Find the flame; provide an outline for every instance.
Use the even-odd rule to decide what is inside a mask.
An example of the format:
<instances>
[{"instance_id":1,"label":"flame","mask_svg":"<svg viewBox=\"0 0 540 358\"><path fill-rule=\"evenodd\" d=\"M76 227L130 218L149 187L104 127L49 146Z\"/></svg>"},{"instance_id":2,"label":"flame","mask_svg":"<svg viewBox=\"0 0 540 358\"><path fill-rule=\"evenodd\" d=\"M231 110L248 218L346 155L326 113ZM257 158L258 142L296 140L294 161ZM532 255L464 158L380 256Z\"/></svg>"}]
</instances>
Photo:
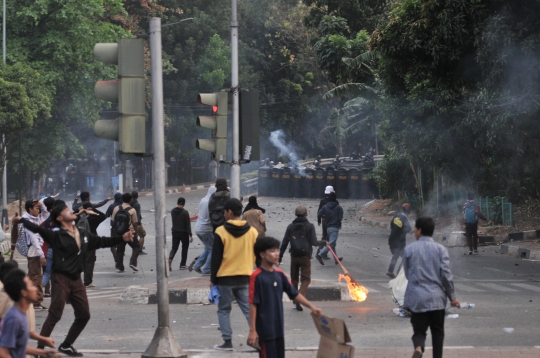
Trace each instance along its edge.
<instances>
[{"instance_id":1,"label":"flame","mask_svg":"<svg viewBox=\"0 0 540 358\"><path fill-rule=\"evenodd\" d=\"M339 274L338 279L340 283L342 279L346 280L350 296L354 301L361 302L365 301L369 292L367 288L360 285L356 282L352 280L351 279L348 275Z\"/></svg>"}]
</instances>

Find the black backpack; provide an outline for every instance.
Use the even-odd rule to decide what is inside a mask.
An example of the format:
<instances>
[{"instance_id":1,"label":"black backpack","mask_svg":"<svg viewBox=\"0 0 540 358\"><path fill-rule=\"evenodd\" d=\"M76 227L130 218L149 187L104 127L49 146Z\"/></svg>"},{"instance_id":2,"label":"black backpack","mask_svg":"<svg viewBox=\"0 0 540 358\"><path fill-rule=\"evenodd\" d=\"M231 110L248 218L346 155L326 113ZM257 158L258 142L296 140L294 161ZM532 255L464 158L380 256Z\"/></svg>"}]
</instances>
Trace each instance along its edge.
<instances>
[{"instance_id":1,"label":"black backpack","mask_svg":"<svg viewBox=\"0 0 540 358\"><path fill-rule=\"evenodd\" d=\"M113 227L117 235L121 236L127 232L128 232L130 227L131 221L131 216L128 211L132 209L131 207L124 208L120 206L118 211L115 216Z\"/></svg>"},{"instance_id":2,"label":"black backpack","mask_svg":"<svg viewBox=\"0 0 540 358\"><path fill-rule=\"evenodd\" d=\"M78 221L76 225L79 230L83 230L88 233L90 233L90 226L88 221L87 214L81 214Z\"/></svg>"},{"instance_id":3,"label":"black backpack","mask_svg":"<svg viewBox=\"0 0 540 358\"><path fill-rule=\"evenodd\" d=\"M290 233L290 238L289 236L291 247L290 252L291 256L296 257L307 256L311 256L311 249L309 241L307 234L306 225L303 223L295 223L292 227Z\"/></svg>"},{"instance_id":4,"label":"black backpack","mask_svg":"<svg viewBox=\"0 0 540 358\"><path fill-rule=\"evenodd\" d=\"M224 212L224 208L225 202L229 199L224 195L228 192L224 191L218 194L220 195L214 194L214 206L212 212L210 212L210 218L211 224L215 227L222 226L225 222Z\"/></svg>"}]
</instances>

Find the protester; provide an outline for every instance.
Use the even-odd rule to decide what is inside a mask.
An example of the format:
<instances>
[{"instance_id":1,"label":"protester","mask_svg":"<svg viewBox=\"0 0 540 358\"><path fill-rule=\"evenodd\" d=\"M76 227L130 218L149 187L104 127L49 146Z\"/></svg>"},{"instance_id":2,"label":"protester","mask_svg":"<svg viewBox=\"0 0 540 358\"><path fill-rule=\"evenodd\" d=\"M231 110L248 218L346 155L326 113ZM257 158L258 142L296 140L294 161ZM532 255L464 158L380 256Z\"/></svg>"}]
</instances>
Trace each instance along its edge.
<instances>
[{"instance_id":1,"label":"protester","mask_svg":"<svg viewBox=\"0 0 540 358\"><path fill-rule=\"evenodd\" d=\"M177 207L171 210L172 226L172 247L169 256L169 267L172 271L172 262L178 250L180 243L182 243L182 247L181 260L179 269L182 270L186 269L186 265L189 245L193 240L189 212L184 208L185 204L185 198L181 197L177 199Z\"/></svg>"},{"instance_id":2,"label":"protester","mask_svg":"<svg viewBox=\"0 0 540 358\"><path fill-rule=\"evenodd\" d=\"M468 194L468 200L464 203L463 208L463 216L465 224L465 235L467 238L469 249L469 255L472 255L473 253L478 254L477 246L478 244L478 218L479 218L487 222L487 218L482 214L478 205L474 201L474 193L470 192Z\"/></svg>"},{"instance_id":3,"label":"protester","mask_svg":"<svg viewBox=\"0 0 540 358\"><path fill-rule=\"evenodd\" d=\"M7 274L14 270L18 270L18 265L17 261L11 260L0 264L0 321L3 319L9 309L14 305L14 301L10 298L4 289L3 281ZM39 345L55 348L55 341L49 337L43 337L35 332L35 311L31 303L25 313L26 314L29 332L29 339L37 340ZM28 354L26 358L32 358ZM3 258L0 261L3 261Z\"/></svg>"},{"instance_id":4,"label":"protester","mask_svg":"<svg viewBox=\"0 0 540 358\"><path fill-rule=\"evenodd\" d=\"M214 233L216 228L224 224L226 220L225 220L223 208L226 202L226 201L230 199L230 194L229 190L227 186L227 180L224 178L218 178L215 183L216 191L215 193L211 195L208 205L209 214Z\"/></svg>"},{"instance_id":5,"label":"protester","mask_svg":"<svg viewBox=\"0 0 540 358\"><path fill-rule=\"evenodd\" d=\"M122 196L122 205L115 207L112 214L111 218L113 222L113 227L115 231L115 235L120 236L127 232L132 231L134 232L134 236L132 240L128 242L124 241L121 242L117 245L116 260L117 271L120 273L125 271L123 260L125 251L126 243L132 248L132 253L129 265L132 270L136 272L138 271L137 264L138 257L140 250L140 246L136 232L138 225L137 212L129 206L133 196L129 193L124 193Z\"/></svg>"},{"instance_id":6,"label":"protester","mask_svg":"<svg viewBox=\"0 0 540 358\"><path fill-rule=\"evenodd\" d=\"M317 212L321 210L328 202L328 198L330 194L335 192L333 186L326 186L325 191L325 198L323 198L320 202ZM328 241L328 237L326 221L324 217L320 217L319 219L318 217L318 226L322 226L322 236L321 240L326 241ZM325 245L323 245L319 247L317 254L319 254L322 249ZM321 257L326 260L330 259L327 254ZM339 204L337 200L335 201Z\"/></svg>"},{"instance_id":7,"label":"protester","mask_svg":"<svg viewBox=\"0 0 540 358\"><path fill-rule=\"evenodd\" d=\"M37 233L52 247L54 252L53 261L52 289L51 302L48 315L44 323L40 334L46 337L50 336L56 324L61 318L66 301L69 299L74 310L75 319L64 341L58 348L59 352L70 356L81 357L82 355L72 346L90 319L88 300L85 287L80 276L84 266L84 254L89 250L113 246L123 242L132 242L134 233L128 230L124 235L110 238L97 236L91 233L79 230L72 222L77 218L66 205L59 205L54 207L51 213L54 225L61 228L57 231L52 231L41 227L24 218L20 219L25 228L32 232ZM17 217L12 219L15 226L19 220Z\"/></svg>"},{"instance_id":8,"label":"protester","mask_svg":"<svg viewBox=\"0 0 540 358\"><path fill-rule=\"evenodd\" d=\"M402 257L404 249L406 245L406 235L412 231L409 221L407 217L411 212L411 204L405 203L401 206L402 212L395 215L392 219L390 225L391 232L388 241L392 256L390 264L386 275L393 279L397 276L394 273L395 266L399 257Z\"/></svg>"},{"instance_id":9,"label":"protester","mask_svg":"<svg viewBox=\"0 0 540 358\"><path fill-rule=\"evenodd\" d=\"M295 210L296 219L294 219L292 223L288 225L280 248L279 263L281 266L283 256L290 242L291 245L290 253L291 257L290 272L293 287L298 290L299 281L301 284L299 292L305 297L311 280L311 268L312 246L326 245L326 241L317 241L316 231L314 225L307 220L308 211L305 206L299 205ZM294 307L299 311L303 311L302 306L297 302Z\"/></svg>"},{"instance_id":10,"label":"protester","mask_svg":"<svg viewBox=\"0 0 540 358\"><path fill-rule=\"evenodd\" d=\"M264 237L266 232L266 220L264 214L263 209L258 206L257 201L255 196L250 196L248 205L247 205L243 212L242 219L246 221L253 227L257 230L260 238Z\"/></svg>"},{"instance_id":11,"label":"protester","mask_svg":"<svg viewBox=\"0 0 540 358\"><path fill-rule=\"evenodd\" d=\"M140 249L139 255L147 255L147 253L143 251L145 247L144 248L144 244L146 233L142 223L141 207L139 202L138 201L139 193L136 191L132 191L132 196L133 198L130 204L132 208L136 209L139 224L137 228L137 233L141 250Z\"/></svg>"},{"instance_id":12,"label":"protester","mask_svg":"<svg viewBox=\"0 0 540 358\"><path fill-rule=\"evenodd\" d=\"M324 215L326 223L328 235L328 239L330 246L337 256L336 247L340 228L341 230L343 215L343 209L338 203L336 199L336 194L333 192L328 195L328 203L323 206L318 212L317 218L319 221ZM321 265L325 265L324 264L322 257L326 256L329 251L328 247L324 247L316 256L317 259ZM343 258L339 258L339 261L343 261ZM336 266L339 262L335 261Z\"/></svg>"},{"instance_id":13,"label":"protester","mask_svg":"<svg viewBox=\"0 0 540 358\"><path fill-rule=\"evenodd\" d=\"M212 249L214 237L213 232L213 228L210 220L208 208L208 203L211 196L216 190L216 186L210 186L206 196L201 199L199 206L198 216L195 228L195 233L204 245L204 249L202 254L199 257L192 268L195 271L204 275L210 275L210 266L212 253Z\"/></svg>"},{"instance_id":14,"label":"protester","mask_svg":"<svg viewBox=\"0 0 540 358\"><path fill-rule=\"evenodd\" d=\"M118 206L122 205L122 193L118 192L114 194L114 201L107 209L106 213L105 213L107 217L111 217L115 208ZM110 248L113 258L115 262L115 268L118 269L118 266L116 262L116 256L117 248L118 247L114 246ZM114 231L113 222L112 218L110 221L111 231L111 237L117 235Z\"/></svg>"},{"instance_id":15,"label":"protester","mask_svg":"<svg viewBox=\"0 0 540 358\"><path fill-rule=\"evenodd\" d=\"M445 309L447 304L447 298L451 300L451 306L456 307L460 306L454 291L453 277L451 272L448 252L446 248L432 239L435 226L433 219L428 217L421 217L416 220L414 234L417 241L405 247L403 258L404 273L408 281L404 299L404 307L411 312L411 322L414 333L412 337L413 345L415 350L412 358L421 358L424 352L427 328L430 327L432 338L433 358L442 358L443 352Z\"/></svg>"},{"instance_id":16,"label":"protester","mask_svg":"<svg viewBox=\"0 0 540 358\"><path fill-rule=\"evenodd\" d=\"M3 279L4 289L7 294L14 304L8 311L2 320L2 331L0 337L0 357L23 358L28 354L50 358L51 357L61 357L53 351L47 351L27 346L28 339L30 334L26 314L29 306L33 304L37 298L38 289L29 278L22 270L17 269L9 272Z\"/></svg>"},{"instance_id":17,"label":"protester","mask_svg":"<svg viewBox=\"0 0 540 358\"><path fill-rule=\"evenodd\" d=\"M82 207L86 213L86 219L88 223L88 229L92 234L97 235L97 229L102 222L106 220L106 215L100 211L93 208L90 202L85 202ZM86 254L85 260L84 277L83 281L86 288L92 288L96 286L93 283L93 273L96 260L96 250L89 250Z\"/></svg>"},{"instance_id":18,"label":"protester","mask_svg":"<svg viewBox=\"0 0 540 358\"><path fill-rule=\"evenodd\" d=\"M232 302L235 298L247 321L249 313L248 294L249 278L252 273L255 262L254 247L259 233L245 221L239 220L242 212L242 203L237 199L233 198L226 201L224 208L224 215L226 222L215 230L211 262L211 285L217 285L221 296L218 305L218 315L219 325L224 343L213 347L218 350L233 350L232 339L232 330L230 322L230 315Z\"/></svg>"},{"instance_id":19,"label":"protester","mask_svg":"<svg viewBox=\"0 0 540 358\"><path fill-rule=\"evenodd\" d=\"M42 305L44 296L43 297L42 274L42 267L46 265L46 254L43 252L42 247L44 242L42 237L38 234L35 234L29 230L24 230L24 234L26 238L28 246L27 260L28 264L28 275L35 287L37 287L37 298L33 305L36 310L46 310L47 308ZM22 217L37 225L41 225L50 215L48 211L43 208L43 204L36 199L26 201L25 206L26 213Z\"/></svg>"},{"instance_id":20,"label":"protester","mask_svg":"<svg viewBox=\"0 0 540 358\"><path fill-rule=\"evenodd\" d=\"M298 307L302 304L311 309L314 314L318 316L322 315L322 310L314 306L300 293L291 284L283 271L273 266L279 264L280 254L279 248L280 242L272 237L258 238L253 249L257 258L260 258L261 264L250 276L249 291L249 333L247 343L253 346L258 338L260 347L259 358L271 357L276 358L285 358L283 301L283 292L287 293L288 297L295 302Z\"/></svg>"},{"instance_id":21,"label":"protester","mask_svg":"<svg viewBox=\"0 0 540 358\"><path fill-rule=\"evenodd\" d=\"M78 209L83 206L83 204L87 202L90 203L91 200L90 193L85 191L76 196L72 205L72 210L75 214L76 213L80 210ZM92 202L91 206L95 209L99 208L107 203L109 201L114 199L110 197L107 198L99 202L94 204ZM81 201L79 204L78 200L80 196Z\"/></svg>"}]
</instances>

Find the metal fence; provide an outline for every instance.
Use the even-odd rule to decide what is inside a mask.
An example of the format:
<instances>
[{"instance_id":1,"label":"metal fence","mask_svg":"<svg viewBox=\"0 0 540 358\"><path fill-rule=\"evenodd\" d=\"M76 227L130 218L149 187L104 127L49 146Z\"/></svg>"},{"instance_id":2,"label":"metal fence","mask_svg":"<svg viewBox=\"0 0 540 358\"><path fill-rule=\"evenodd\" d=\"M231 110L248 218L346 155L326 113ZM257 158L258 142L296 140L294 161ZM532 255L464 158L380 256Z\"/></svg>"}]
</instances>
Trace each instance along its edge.
<instances>
[{"instance_id":1,"label":"metal fence","mask_svg":"<svg viewBox=\"0 0 540 358\"><path fill-rule=\"evenodd\" d=\"M241 195L244 196L258 192L258 178L253 178L255 179L250 179L245 181L241 183Z\"/></svg>"}]
</instances>

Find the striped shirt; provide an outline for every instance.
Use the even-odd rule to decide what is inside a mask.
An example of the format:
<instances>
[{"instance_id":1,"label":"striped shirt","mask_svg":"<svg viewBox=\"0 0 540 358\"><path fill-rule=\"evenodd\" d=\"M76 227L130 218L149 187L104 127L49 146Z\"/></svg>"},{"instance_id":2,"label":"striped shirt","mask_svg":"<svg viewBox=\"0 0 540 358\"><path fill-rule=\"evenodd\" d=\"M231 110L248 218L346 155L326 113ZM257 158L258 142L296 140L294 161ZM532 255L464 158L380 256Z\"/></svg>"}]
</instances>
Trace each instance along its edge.
<instances>
[{"instance_id":1,"label":"striped shirt","mask_svg":"<svg viewBox=\"0 0 540 358\"><path fill-rule=\"evenodd\" d=\"M446 309L447 299L454 300L455 296L453 277L451 272L448 252L446 248L440 244L434 242L432 238L423 236L413 243L405 247L403 258L403 265L405 274L408 280L404 301L404 307L415 313Z\"/></svg>"}]
</instances>

